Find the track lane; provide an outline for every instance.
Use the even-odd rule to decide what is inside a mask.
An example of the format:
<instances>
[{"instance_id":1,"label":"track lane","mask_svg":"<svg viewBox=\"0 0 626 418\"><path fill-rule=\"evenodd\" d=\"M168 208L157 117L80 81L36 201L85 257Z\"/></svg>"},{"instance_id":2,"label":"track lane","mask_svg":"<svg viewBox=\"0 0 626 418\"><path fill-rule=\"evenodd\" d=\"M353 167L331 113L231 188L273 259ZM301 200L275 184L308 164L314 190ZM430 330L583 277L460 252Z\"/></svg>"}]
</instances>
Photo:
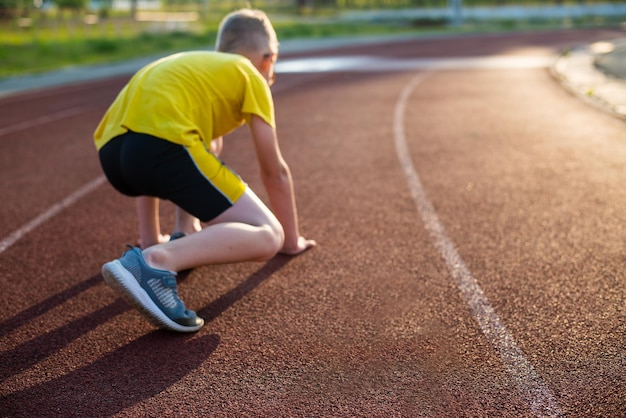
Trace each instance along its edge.
<instances>
[{"instance_id":1,"label":"track lane","mask_svg":"<svg viewBox=\"0 0 626 418\"><path fill-rule=\"evenodd\" d=\"M186 378L196 380L190 399L222 399L236 415L261 410L265 413L283 415L298 409L329 414L350 410L364 415L376 410L386 414L398 408L409 416L424 412L419 405L426 404L435 414L449 410L461 412L471 405L486 402L489 409L496 411L500 402L524 411L524 402L512 396L513 387L501 394L497 388L508 379L470 319L450 321L447 317L464 318L464 306L453 288L440 287L446 280L445 268L432 262L437 255L428 251L416 259L413 248L429 248L428 239L415 219L414 207L401 200L393 205L395 217L387 222L389 203L396 201L398 188L385 189L386 179L367 167L384 162L401 180L392 146L372 153L370 146L390 137L391 125L381 126L375 117L380 112L376 101L362 108L358 122L343 123L353 115L352 108L363 100L360 81L367 81L378 97L384 92L391 106L399 89L390 89L388 79L372 86L373 77L330 76L296 100L293 96L288 102L317 116L310 121L319 127L286 148L287 158L293 159L296 179L312 172L325 177L333 169L337 180L359 174L365 187L354 188L344 183L305 182L312 188L324 184L324 193L317 193L313 208L302 202L303 227L324 239L324 250L296 259L268 276L250 284L253 297L232 297L232 304L211 322L211 332L220 336L220 357L205 359L202 366L189 371ZM90 355L75 363L77 372L67 374L61 367L74 352L81 352L93 337L101 345L95 353L124 350L124 343L152 331L133 311L105 317L104 327L92 328L93 317L101 318L87 296L99 290L103 296L108 290L99 283L91 292L83 293L70 304L61 305L43 319L46 328L53 326L61 314L73 312L73 304L90 304L89 309L73 314L82 331L69 341L64 326L30 343L55 347L49 357L32 366L29 360L10 357L25 369L8 381L17 391L4 400L14 406L23 397L47 400L30 404L59 408L64 414L70 411L57 395L69 396L62 388L86 373L102 373L112 379L113 372L101 370L101 358L89 364ZM198 269L181 286L182 297L202 315L210 318L215 310L213 302L240 286L242 277L254 278L256 263ZM99 243L101 252L115 256L124 237L133 236L132 226L122 231L110 231L107 224L133 225L131 214L112 220L131 204L120 196L106 201L121 208L106 216L105 208L83 208L84 203L98 204L94 196L72 208L57 227L71 221L71 214L87 210L103 222L82 239L93 242L93 233L112 241ZM411 306L432 289L411 283L415 271L402 263L409 258L432 271L418 274L436 291L427 302ZM229 160L243 172L251 155L237 148L247 137L234 137ZM297 107L282 116L285 129L301 130ZM477 371L487 363L494 367L489 377L480 379L480 391L467 369ZM343 99L334 117L329 118L325 103L339 93ZM110 395L121 407L135 405L121 390ZM477 342L456 351L452 342L468 332L467 340ZM71 410L86 411L97 406L74 398ZM419 322L418 334L403 324L406 318L430 318ZM50 231L46 227L19 243L26 246ZM111 294L99 303L109 313L115 300ZM31 298L45 289L22 283ZM432 311L445 297L447 308L444 315ZM389 251L397 240L415 244ZM247 370L258 370L261 376L246 381ZM90 278L73 274L51 288L58 288L75 277ZM155 411L163 406L149 402L140 407ZM344 205L336 206L336 191L347 199ZM69 263L66 272L80 268L80 263ZM41 266L27 276L42 277ZM265 389L261 393L255 388L260 377ZM337 138L361 138L337 144ZM399 378L406 382L397 389L392 389ZM98 247L90 245L83 249L84 255ZM56 251L47 255L51 260L60 259ZM18 245L4 254L19 254ZM391 77L398 88L404 80ZM463 390L462 400L451 394ZM33 329L26 323L18 331ZM233 365L237 379L230 380ZM56 394L51 401L43 392ZM383 296L390 292L395 296L390 300ZM376 208L361 204L369 200ZM280 382L290 382L288 391ZM68 242L69 249L81 244ZM452 379L448 367L454 363ZM203 384L210 375L210 386ZM370 242L373 233L378 242ZM277 395L284 403L276 404ZM305 103L315 103L308 110ZM405 188L398 180L399 191Z\"/></svg>"},{"instance_id":2,"label":"track lane","mask_svg":"<svg viewBox=\"0 0 626 418\"><path fill-rule=\"evenodd\" d=\"M538 416L555 417L562 415L561 409L556 401L552 392L538 375L496 312L474 276L457 250L455 243L451 241L442 225L432 204L425 193L424 188L411 159L404 128L407 103L411 94L429 76L420 74L411 80L403 90L396 106L394 116L394 141L399 160L406 177L410 191L425 226L428 231L435 246L444 260L448 270L483 333L500 357L519 393L527 400L533 413Z\"/></svg>"},{"instance_id":3,"label":"track lane","mask_svg":"<svg viewBox=\"0 0 626 418\"><path fill-rule=\"evenodd\" d=\"M92 278L103 259L118 256L121 243L134 238L132 203L103 186L104 196L89 195L0 255L3 270L11 272L2 305L18 315L32 305L51 308L34 322L23 317L0 341L19 372L4 383L2 403L16 409L27 398L31 407L59 408L62 413L95 411L126 414L181 410L195 416L211 411L216 416L255 414L276 415L318 412L322 415L414 416L533 415L526 401L518 396L500 361L472 319L415 212L392 146L392 109L402 88L414 74L356 75L348 72L318 76L300 85L298 76L284 75L278 83L294 83L276 94L280 133L285 154L294 171L304 229L323 244L317 250L292 260L278 259L268 265L248 264L197 269L181 283L181 293L190 306L212 319L206 330L178 344L170 344ZM612 257L624 249L616 242L602 244L607 233L619 236L621 193L605 186L619 183L620 139L613 139L621 126L559 90L543 71L440 72L412 96L407 117L413 157L443 222L500 315L567 412L589 409L607 416L620 411L619 345L624 333L623 322L605 322L618 313L624 284L600 263L619 266ZM567 261L567 244L546 256L540 251L560 232L568 194L545 194L559 178L548 157L567 154L564 190L577 191L587 180L597 187L588 209L606 203L601 222L609 221L593 242L594 253ZM246 177L255 172L244 131L229 137L227 160ZM156 378L147 370L171 357L165 352L145 360L137 355L147 343L179 355L181 370L172 378ZM575 243L595 225L588 217L567 217L578 229L566 244ZM581 122L575 144L542 141L543 126L559 139L573 135L566 127ZM108 397L104 405L67 390L81 385ZM127 379L153 379L144 390L131 394L119 385ZM546 88L554 98L542 108L522 106ZM20 352L37 353L37 345L48 346L44 358L22 359ZM575 343L565 339L570 330L563 318L575 326ZM583 335L588 332L610 345L611 351ZM65 293L70 299L55 306L49 299ZM571 268L584 269L572 288ZM529 214L539 214L541 230L533 227ZM45 277L60 268L65 273L51 282ZM519 172L538 181L519 183ZM25 250L36 263L22 264ZM542 199L527 202L519 199L529 194ZM86 259L71 259L77 247ZM551 202L561 202L554 210L543 212ZM587 381L600 382L596 388L583 387ZM597 134L585 145L586 132ZM131 369L124 377L115 367ZM583 402L572 395L584 390ZM586 304L583 289L592 290ZM95 384L104 377L106 390ZM591 348L589 357L578 351ZM82 233L67 236L68 229Z\"/></svg>"},{"instance_id":4,"label":"track lane","mask_svg":"<svg viewBox=\"0 0 626 418\"><path fill-rule=\"evenodd\" d=\"M427 85L418 93L423 105L413 107L413 121L419 121L408 136L415 139L413 151L428 191L437 195L432 198L439 214L474 274L524 351L532 359L545 359L552 366L545 370L538 364L539 372L558 395L563 393L565 414L573 414L584 404L612 404L605 414L619 416L625 405L619 398L619 372L625 353L623 349L604 351L601 341L612 341L611 346L624 338L624 316L617 307L626 299L623 271L624 251L624 217L625 197L620 185L625 181L622 161L624 157L623 123L576 100L566 100L568 95L551 84L549 76L541 71L526 72L510 71L459 76L441 73L438 85L458 94L456 107L432 97L446 97L441 90ZM437 120L448 120L448 130L436 132ZM590 377L596 367L601 368L603 377ZM462 117L469 112L480 114L480 118ZM599 388L583 388L593 380ZM450 174L446 177L435 175L443 170ZM572 372L579 378L564 378Z\"/></svg>"}]
</instances>

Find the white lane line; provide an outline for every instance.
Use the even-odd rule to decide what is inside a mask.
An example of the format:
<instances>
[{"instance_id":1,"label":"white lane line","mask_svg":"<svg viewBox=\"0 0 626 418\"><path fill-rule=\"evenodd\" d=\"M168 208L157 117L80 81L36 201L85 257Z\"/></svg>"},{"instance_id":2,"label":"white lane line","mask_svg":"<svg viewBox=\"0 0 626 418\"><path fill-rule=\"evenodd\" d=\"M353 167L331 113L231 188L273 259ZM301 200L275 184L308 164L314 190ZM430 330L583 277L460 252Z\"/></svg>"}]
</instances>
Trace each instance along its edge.
<instances>
[{"instance_id":1,"label":"white lane line","mask_svg":"<svg viewBox=\"0 0 626 418\"><path fill-rule=\"evenodd\" d=\"M85 111L85 107L74 107L65 110L48 115L33 119L20 123L14 124L0 129L0 136L6 135L12 133L25 129L26 129L42 124L54 121L68 117L76 115Z\"/></svg>"},{"instance_id":2,"label":"white lane line","mask_svg":"<svg viewBox=\"0 0 626 418\"><path fill-rule=\"evenodd\" d=\"M521 394L528 402L532 411L536 416L547 417L556 417L563 414L551 391L537 374L502 322L458 252L454 244L448 237L443 226L440 222L434 208L426 195L420 179L413 165L407 144L404 128L404 115L408 99L414 90L430 73L421 73L412 79L402 91L395 108L393 129L396 151L407 180L410 191L423 221L435 246L439 251L462 296L472 312L474 318L490 343L499 354L510 376Z\"/></svg>"},{"instance_id":3,"label":"white lane line","mask_svg":"<svg viewBox=\"0 0 626 418\"><path fill-rule=\"evenodd\" d=\"M105 176L100 176L78 189L62 200L53 205L43 213L22 226L0 241L0 254L2 253L24 236L33 230L37 227L53 217L61 211L75 203L81 198L105 183Z\"/></svg>"},{"instance_id":4,"label":"white lane line","mask_svg":"<svg viewBox=\"0 0 626 418\"><path fill-rule=\"evenodd\" d=\"M402 58L367 56L340 56L336 57L319 57L295 59L289 59L276 62L276 73L299 73L348 71L365 72L426 70L456 70L479 69L505 69L512 68L521 69L544 68L551 66L555 62L555 57L545 56L491 56L436 58Z\"/></svg>"}]
</instances>

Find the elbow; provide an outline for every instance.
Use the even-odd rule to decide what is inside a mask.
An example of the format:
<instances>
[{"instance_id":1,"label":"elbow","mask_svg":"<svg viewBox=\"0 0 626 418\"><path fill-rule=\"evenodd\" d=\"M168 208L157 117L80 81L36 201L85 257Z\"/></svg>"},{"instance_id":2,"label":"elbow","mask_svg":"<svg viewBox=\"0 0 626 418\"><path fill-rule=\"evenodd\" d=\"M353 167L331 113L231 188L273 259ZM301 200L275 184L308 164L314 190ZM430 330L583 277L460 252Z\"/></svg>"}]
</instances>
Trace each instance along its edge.
<instances>
[{"instance_id":1,"label":"elbow","mask_svg":"<svg viewBox=\"0 0 626 418\"><path fill-rule=\"evenodd\" d=\"M282 162L272 167L261 167L261 175L264 180L272 183L288 181L290 180L291 176L290 170L287 164L283 160Z\"/></svg>"}]
</instances>

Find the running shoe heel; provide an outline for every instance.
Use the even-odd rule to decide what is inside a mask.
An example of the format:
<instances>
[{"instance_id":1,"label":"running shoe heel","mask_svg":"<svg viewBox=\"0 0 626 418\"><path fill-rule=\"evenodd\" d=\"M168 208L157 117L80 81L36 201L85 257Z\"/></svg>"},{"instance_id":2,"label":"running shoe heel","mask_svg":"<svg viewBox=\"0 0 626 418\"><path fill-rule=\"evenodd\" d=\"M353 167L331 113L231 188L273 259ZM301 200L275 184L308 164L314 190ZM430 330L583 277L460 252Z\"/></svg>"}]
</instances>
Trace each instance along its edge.
<instances>
[{"instance_id":1,"label":"running shoe heel","mask_svg":"<svg viewBox=\"0 0 626 418\"><path fill-rule=\"evenodd\" d=\"M180 332L194 332L200 329L204 324L204 320L196 315L194 311L188 310L178 296L176 278L176 273L164 270L155 269L145 264L140 248L132 247L119 259L103 264L102 271L105 282L115 291L134 306L154 325L158 327Z\"/></svg>"}]
</instances>

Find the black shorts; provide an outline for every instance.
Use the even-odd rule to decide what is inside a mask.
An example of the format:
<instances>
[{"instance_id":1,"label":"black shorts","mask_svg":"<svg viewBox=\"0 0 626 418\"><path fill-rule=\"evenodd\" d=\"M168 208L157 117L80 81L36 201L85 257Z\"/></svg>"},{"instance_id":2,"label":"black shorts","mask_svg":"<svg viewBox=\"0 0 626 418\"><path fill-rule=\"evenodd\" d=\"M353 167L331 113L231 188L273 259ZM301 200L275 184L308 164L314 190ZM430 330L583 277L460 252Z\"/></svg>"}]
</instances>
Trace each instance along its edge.
<instances>
[{"instance_id":1,"label":"black shorts","mask_svg":"<svg viewBox=\"0 0 626 418\"><path fill-rule=\"evenodd\" d=\"M151 196L170 201L182 209L204 222L210 221L232 206L245 190L245 183L217 157L205 148L203 142L194 147L187 147L145 134L130 131L111 140L100 149L99 156L104 173L113 187L121 193L128 196Z\"/></svg>"}]
</instances>

